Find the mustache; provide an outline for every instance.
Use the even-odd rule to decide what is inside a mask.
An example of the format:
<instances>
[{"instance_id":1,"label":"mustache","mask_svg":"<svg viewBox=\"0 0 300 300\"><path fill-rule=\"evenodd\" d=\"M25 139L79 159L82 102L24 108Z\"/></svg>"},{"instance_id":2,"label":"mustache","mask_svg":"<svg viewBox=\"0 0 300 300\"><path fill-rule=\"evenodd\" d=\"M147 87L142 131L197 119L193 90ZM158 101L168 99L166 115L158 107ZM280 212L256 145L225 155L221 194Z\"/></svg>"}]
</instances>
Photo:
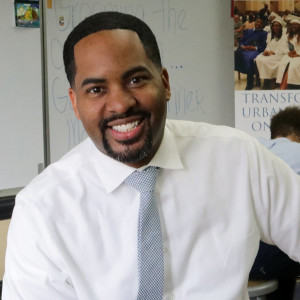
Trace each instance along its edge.
<instances>
[{"instance_id":1,"label":"mustache","mask_svg":"<svg viewBox=\"0 0 300 300\"><path fill-rule=\"evenodd\" d=\"M150 113L146 111L136 111L130 110L126 112L121 114L115 114L109 117L104 119L99 123L99 127L102 133L104 132L107 127L107 125L108 123L116 120L123 119L134 116L138 116L142 118L142 119L149 118L150 118Z\"/></svg>"}]
</instances>

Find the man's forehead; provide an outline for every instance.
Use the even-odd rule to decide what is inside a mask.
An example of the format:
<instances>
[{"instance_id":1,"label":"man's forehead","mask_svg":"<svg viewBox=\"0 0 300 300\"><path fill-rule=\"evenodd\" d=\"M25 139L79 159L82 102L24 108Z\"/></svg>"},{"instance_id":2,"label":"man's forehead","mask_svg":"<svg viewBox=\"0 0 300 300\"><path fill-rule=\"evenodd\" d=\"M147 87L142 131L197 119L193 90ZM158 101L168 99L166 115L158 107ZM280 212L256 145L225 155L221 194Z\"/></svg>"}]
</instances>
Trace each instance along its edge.
<instances>
[{"instance_id":1,"label":"man's forehead","mask_svg":"<svg viewBox=\"0 0 300 300\"><path fill-rule=\"evenodd\" d=\"M75 79L83 80L82 76L87 73L91 73L97 70L96 76L101 76L101 78L107 80L107 75L124 73L125 74L137 66L142 66L154 72L155 66L152 61L148 58L142 43L139 38L138 34L134 31L122 29L114 29L112 30L104 30L89 34L75 45L74 50L74 61L76 68Z\"/></svg>"},{"instance_id":2,"label":"man's forehead","mask_svg":"<svg viewBox=\"0 0 300 300\"><path fill-rule=\"evenodd\" d=\"M101 30L90 34L84 37L78 41L75 45L75 50L79 46L83 44L87 44L89 45L103 41L107 42L108 40L112 42L119 43L123 41L127 41L130 40L134 41L139 40L139 38L138 34L134 31L126 29L112 29L110 30Z\"/></svg>"}]
</instances>

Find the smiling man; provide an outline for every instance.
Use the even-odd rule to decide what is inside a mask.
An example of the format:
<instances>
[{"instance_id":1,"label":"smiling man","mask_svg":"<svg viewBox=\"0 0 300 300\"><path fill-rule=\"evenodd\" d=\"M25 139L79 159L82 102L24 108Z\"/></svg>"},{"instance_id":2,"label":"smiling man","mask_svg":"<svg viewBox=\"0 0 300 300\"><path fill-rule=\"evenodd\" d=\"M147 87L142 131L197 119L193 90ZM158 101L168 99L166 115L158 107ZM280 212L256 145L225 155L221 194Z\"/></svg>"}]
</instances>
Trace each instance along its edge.
<instances>
[{"instance_id":1,"label":"smiling man","mask_svg":"<svg viewBox=\"0 0 300 300\"><path fill-rule=\"evenodd\" d=\"M163 68L158 68L147 56L137 33L132 31L121 29L111 31L105 30L91 34L79 41L74 48L74 57L76 64L76 75L69 91L70 98L77 116L83 123L88 134L100 151L117 160L128 164L137 167L147 164L155 154L163 138L164 124L166 117L166 104L170 96L170 91L167 71Z\"/></svg>"},{"instance_id":2,"label":"smiling man","mask_svg":"<svg viewBox=\"0 0 300 300\"><path fill-rule=\"evenodd\" d=\"M4 282L3 299L47 300L59 299L76 300L126 300L130 299L147 300L176 299L193 300L248 299L247 286L248 275L256 255L260 239L271 244L275 244L295 260L300 260L300 179L284 162L272 155L254 139L244 133L228 127L183 121L166 120L166 106L171 97L168 73L162 65L155 37L147 25L133 16L115 12L97 13L86 19L73 29L64 45L64 63L70 85L69 94L77 118L81 120L89 136L86 140L49 167L18 194L9 232ZM139 177L146 174L151 181L142 181Z\"/></svg>"},{"instance_id":3,"label":"smiling man","mask_svg":"<svg viewBox=\"0 0 300 300\"><path fill-rule=\"evenodd\" d=\"M246 30L243 36L240 40L238 49L234 51L235 66L235 70L242 73L247 74L247 83L246 90L250 90L253 88L254 76L257 71L254 59L261 53L266 49L267 32L263 30L264 25L262 19L257 19L255 22L255 28ZM259 74L256 74L260 86Z\"/></svg>"}]
</instances>

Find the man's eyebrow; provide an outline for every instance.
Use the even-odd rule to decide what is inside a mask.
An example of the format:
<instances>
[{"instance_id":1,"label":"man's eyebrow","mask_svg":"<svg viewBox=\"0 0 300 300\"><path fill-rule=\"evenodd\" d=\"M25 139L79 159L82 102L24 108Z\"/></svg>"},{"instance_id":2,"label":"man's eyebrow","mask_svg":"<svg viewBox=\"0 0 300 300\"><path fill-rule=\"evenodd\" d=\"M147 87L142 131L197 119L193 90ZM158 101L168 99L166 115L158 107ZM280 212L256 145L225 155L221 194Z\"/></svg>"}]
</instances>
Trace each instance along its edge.
<instances>
[{"instance_id":1,"label":"man's eyebrow","mask_svg":"<svg viewBox=\"0 0 300 300\"><path fill-rule=\"evenodd\" d=\"M123 80L128 78L129 77L135 74L135 73L142 72L146 72L150 74L150 73L149 69L143 66L139 66L135 67L125 72L122 76L122 78Z\"/></svg>"},{"instance_id":2,"label":"man's eyebrow","mask_svg":"<svg viewBox=\"0 0 300 300\"><path fill-rule=\"evenodd\" d=\"M81 87L83 87L88 84L97 84L106 82L106 80L101 78L87 78L84 80L83 81L81 85Z\"/></svg>"},{"instance_id":3,"label":"man's eyebrow","mask_svg":"<svg viewBox=\"0 0 300 300\"><path fill-rule=\"evenodd\" d=\"M149 69L143 66L137 66L125 72L122 76L123 81L125 79L126 79L136 73L141 72L146 72L150 74L150 73ZM106 81L106 79L100 78L96 78L90 77L92 78L87 78L82 82L81 87L82 87L88 84L94 84L105 83Z\"/></svg>"}]
</instances>

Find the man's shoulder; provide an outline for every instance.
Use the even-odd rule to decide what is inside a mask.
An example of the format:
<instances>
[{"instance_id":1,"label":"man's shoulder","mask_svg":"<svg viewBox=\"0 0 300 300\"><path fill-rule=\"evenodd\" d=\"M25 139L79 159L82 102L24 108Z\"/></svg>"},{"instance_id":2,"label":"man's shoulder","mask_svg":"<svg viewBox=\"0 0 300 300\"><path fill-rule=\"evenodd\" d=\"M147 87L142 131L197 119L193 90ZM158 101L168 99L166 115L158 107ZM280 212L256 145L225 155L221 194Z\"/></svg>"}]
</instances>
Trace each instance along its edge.
<instances>
[{"instance_id":1,"label":"man's shoulder","mask_svg":"<svg viewBox=\"0 0 300 300\"><path fill-rule=\"evenodd\" d=\"M243 139L248 136L245 132L239 130L228 126L220 125L215 125L203 122L199 122L182 120L167 120L166 127L172 132L173 136L178 137L183 137L206 138L237 138Z\"/></svg>"},{"instance_id":2,"label":"man's shoulder","mask_svg":"<svg viewBox=\"0 0 300 300\"><path fill-rule=\"evenodd\" d=\"M89 165L89 150L92 142L88 139L83 142L65 154L62 158L55 162L51 164L40 174L33 179L19 194L20 198L25 197L25 198L32 195L36 196L35 198L43 197L47 194L53 193L53 191L59 190L61 186L67 186L68 182L72 182L79 174L83 174L85 169L87 169Z\"/></svg>"},{"instance_id":3,"label":"man's shoulder","mask_svg":"<svg viewBox=\"0 0 300 300\"><path fill-rule=\"evenodd\" d=\"M298 151L300 150L300 143L292 141L289 139L285 137L281 137L273 140L271 140L274 144L275 145L283 149L289 150L293 149ZM300 156L300 152L299 152L299 156Z\"/></svg>"},{"instance_id":4,"label":"man's shoulder","mask_svg":"<svg viewBox=\"0 0 300 300\"><path fill-rule=\"evenodd\" d=\"M300 162L300 143L294 142L285 137L280 137L278 138L269 140L259 139L260 142L267 148L274 153L280 157L285 160L286 158L290 157L294 160L296 160Z\"/></svg>"},{"instance_id":5,"label":"man's shoulder","mask_svg":"<svg viewBox=\"0 0 300 300\"><path fill-rule=\"evenodd\" d=\"M294 142L285 137L281 137L279 138L273 139L269 141L259 141L272 152L283 160L299 175L300 175L300 143Z\"/></svg>"},{"instance_id":6,"label":"man's shoulder","mask_svg":"<svg viewBox=\"0 0 300 300\"><path fill-rule=\"evenodd\" d=\"M247 133L243 131L230 127L221 125L214 125L202 122L182 121L177 121L169 120L166 125L166 136L171 136L182 160L188 160L192 158L193 162L204 163L211 160L223 160L230 156L235 158L237 162L241 160L248 160L247 154L251 153L252 160L256 155L257 147L262 147L256 139L252 137Z\"/></svg>"}]
</instances>

